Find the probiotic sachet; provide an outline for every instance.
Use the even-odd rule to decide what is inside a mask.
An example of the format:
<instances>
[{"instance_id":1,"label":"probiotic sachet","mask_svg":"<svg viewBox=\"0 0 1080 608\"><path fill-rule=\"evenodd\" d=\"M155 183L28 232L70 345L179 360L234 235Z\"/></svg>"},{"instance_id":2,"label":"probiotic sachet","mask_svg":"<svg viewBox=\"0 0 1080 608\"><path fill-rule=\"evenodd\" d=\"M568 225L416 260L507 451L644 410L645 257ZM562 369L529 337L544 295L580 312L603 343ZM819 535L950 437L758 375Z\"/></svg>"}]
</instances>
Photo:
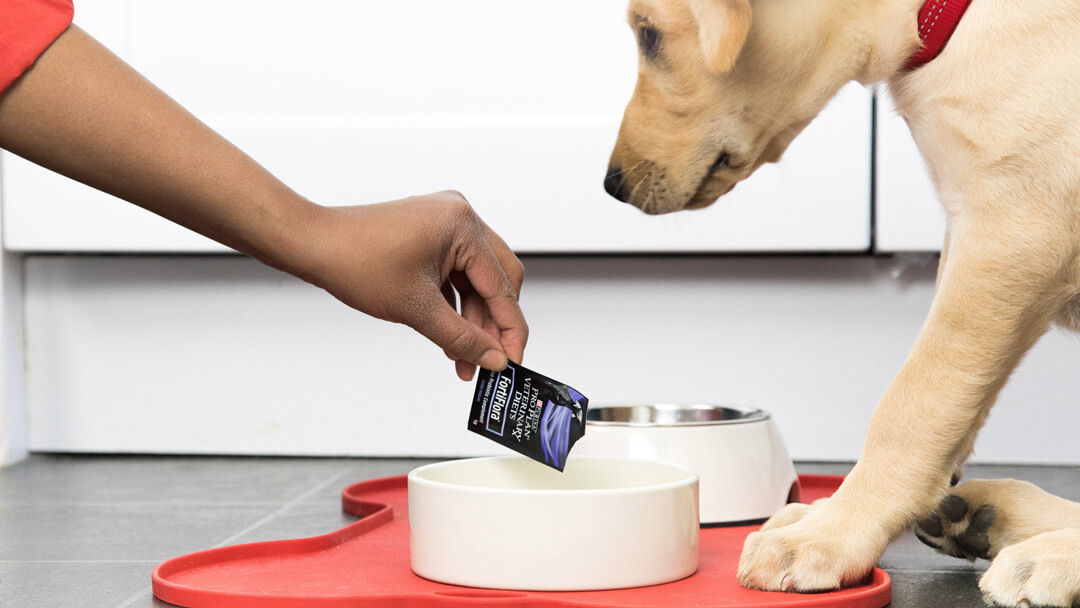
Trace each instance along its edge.
<instances>
[{"instance_id":1,"label":"probiotic sachet","mask_svg":"<svg viewBox=\"0 0 1080 608\"><path fill-rule=\"evenodd\" d=\"M468 429L560 471L564 468L569 450L584 433L588 399L572 387L510 362L507 368L500 372L480 368L472 404Z\"/></svg>"}]
</instances>

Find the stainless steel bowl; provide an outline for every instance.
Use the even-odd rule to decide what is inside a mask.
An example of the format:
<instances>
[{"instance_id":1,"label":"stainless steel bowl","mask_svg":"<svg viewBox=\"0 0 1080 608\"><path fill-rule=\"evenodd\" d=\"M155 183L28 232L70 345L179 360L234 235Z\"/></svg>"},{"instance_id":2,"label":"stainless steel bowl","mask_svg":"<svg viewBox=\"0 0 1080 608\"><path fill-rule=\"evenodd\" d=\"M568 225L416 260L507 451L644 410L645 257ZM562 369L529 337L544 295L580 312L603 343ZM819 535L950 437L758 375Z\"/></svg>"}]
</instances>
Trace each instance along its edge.
<instances>
[{"instance_id":1,"label":"stainless steel bowl","mask_svg":"<svg viewBox=\"0 0 1080 608\"><path fill-rule=\"evenodd\" d=\"M573 454L652 460L679 464L696 472L700 478L700 522L704 525L736 525L764 521L790 500L799 498L799 487L794 467L778 429L770 414L762 409L702 404L679 404L664 403L635 405L596 405L587 410L586 433L575 445Z\"/></svg>"},{"instance_id":2,"label":"stainless steel bowl","mask_svg":"<svg viewBox=\"0 0 1080 608\"><path fill-rule=\"evenodd\" d=\"M654 404L652 405L598 405L589 410L587 414L587 423L598 426L615 425L638 426L681 426L754 423L769 419L771 415L766 410L699 404Z\"/></svg>"}]
</instances>

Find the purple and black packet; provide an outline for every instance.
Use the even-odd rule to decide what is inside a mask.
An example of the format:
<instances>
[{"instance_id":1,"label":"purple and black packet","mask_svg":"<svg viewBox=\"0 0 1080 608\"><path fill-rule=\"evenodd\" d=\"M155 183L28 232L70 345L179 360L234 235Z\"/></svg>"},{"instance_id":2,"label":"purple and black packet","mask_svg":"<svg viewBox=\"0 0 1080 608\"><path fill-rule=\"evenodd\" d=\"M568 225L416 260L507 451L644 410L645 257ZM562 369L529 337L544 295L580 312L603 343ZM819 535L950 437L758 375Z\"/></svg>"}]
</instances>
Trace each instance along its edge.
<instances>
[{"instance_id":1,"label":"purple and black packet","mask_svg":"<svg viewBox=\"0 0 1080 608\"><path fill-rule=\"evenodd\" d=\"M470 414L468 429L560 471L564 469L568 453L576 441L584 435L588 399L572 387L510 362L507 368L500 372L480 368Z\"/></svg>"}]
</instances>

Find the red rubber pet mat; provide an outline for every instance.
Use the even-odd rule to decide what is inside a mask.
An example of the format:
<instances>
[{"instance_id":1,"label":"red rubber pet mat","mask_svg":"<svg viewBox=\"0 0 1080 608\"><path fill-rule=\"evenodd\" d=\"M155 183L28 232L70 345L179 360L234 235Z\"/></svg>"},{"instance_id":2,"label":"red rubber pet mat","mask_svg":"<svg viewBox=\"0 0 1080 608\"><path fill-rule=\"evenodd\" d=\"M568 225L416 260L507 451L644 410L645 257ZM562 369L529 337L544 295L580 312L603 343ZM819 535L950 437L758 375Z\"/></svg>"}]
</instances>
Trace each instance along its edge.
<instances>
[{"instance_id":1,"label":"red rubber pet mat","mask_svg":"<svg viewBox=\"0 0 1080 608\"><path fill-rule=\"evenodd\" d=\"M190 554L163 562L153 571L153 593L161 600L189 608L418 608L479 605L530 608L693 606L698 607L763 607L783 608L820 607L881 608L891 601L891 582L886 572L876 568L865 585L830 593L810 594L773 593L748 590L737 584L735 573L743 541L757 526L701 529L699 569L694 575L673 583L632 589L579 592L523 592L466 588L437 583L415 576L410 567L406 476L364 481L347 487L343 493L343 509L362 518L336 532L318 537L230 546ZM842 477L801 475L802 497L807 502L832 494L842 481Z\"/></svg>"}]
</instances>

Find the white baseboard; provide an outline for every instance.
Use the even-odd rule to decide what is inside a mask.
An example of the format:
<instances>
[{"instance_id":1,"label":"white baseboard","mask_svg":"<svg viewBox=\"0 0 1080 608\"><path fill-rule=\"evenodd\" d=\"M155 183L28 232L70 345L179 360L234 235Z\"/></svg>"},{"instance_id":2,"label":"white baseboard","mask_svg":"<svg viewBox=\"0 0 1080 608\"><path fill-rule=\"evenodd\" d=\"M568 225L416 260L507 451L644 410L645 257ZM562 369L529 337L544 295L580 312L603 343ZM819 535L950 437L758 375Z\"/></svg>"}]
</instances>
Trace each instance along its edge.
<instances>
[{"instance_id":1,"label":"white baseboard","mask_svg":"<svg viewBox=\"0 0 1080 608\"><path fill-rule=\"evenodd\" d=\"M0 466L12 464L25 458L28 452L27 437L27 406L25 396L24 353L23 344L22 255L4 252L0 261Z\"/></svg>"}]
</instances>

